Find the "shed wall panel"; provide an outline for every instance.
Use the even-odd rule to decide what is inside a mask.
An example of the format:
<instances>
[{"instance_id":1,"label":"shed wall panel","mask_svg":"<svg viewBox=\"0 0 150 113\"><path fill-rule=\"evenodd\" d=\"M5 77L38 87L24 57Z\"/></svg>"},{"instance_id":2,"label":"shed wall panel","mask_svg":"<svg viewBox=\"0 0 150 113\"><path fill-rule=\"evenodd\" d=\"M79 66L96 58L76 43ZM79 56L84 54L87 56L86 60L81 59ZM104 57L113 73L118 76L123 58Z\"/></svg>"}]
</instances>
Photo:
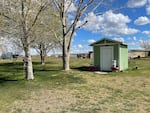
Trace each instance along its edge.
<instances>
[{"instance_id":1,"label":"shed wall panel","mask_svg":"<svg viewBox=\"0 0 150 113\"><path fill-rule=\"evenodd\" d=\"M98 46L94 46L94 65L98 67L99 69L100 67L100 47Z\"/></svg>"},{"instance_id":2,"label":"shed wall panel","mask_svg":"<svg viewBox=\"0 0 150 113\"><path fill-rule=\"evenodd\" d=\"M127 47L122 47L124 46L120 47L120 70L126 70L128 67L128 51Z\"/></svg>"},{"instance_id":3,"label":"shed wall panel","mask_svg":"<svg viewBox=\"0 0 150 113\"><path fill-rule=\"evenodd\" d=\"M119 51L118 46L120 45L116 44L118 45L114 45L114 59L112 60L116 60L117 65L119 65Z\"/></svg>"}]
</instances>

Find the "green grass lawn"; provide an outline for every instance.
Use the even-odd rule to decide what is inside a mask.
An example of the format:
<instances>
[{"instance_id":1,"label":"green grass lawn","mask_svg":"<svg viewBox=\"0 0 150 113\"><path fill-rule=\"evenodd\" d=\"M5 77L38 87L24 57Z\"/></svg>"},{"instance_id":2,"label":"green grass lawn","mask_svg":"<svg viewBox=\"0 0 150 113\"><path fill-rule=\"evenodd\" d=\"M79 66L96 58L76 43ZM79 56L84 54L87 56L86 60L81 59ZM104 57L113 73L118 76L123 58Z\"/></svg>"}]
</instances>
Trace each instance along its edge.
<instances>
[{"instance_id":1,"label":"green grass lawn","mask_svg":"<svg viewBox=\"0 0 150 113\"><path fill-rule=\"evenodd\" d=\"M128 71L122 72L117 72L110 73L103 75L101 74L97 74L93 72L80 70L80 68L78 67L91 65L92 61L88 59L71 59L71 71L67 72L61 70L61 58L54 58L48 57L45 65L41 65L38 58L33 58L34 70L35 80L29 81L24 80L24 74L22 61L21 59L14 62L10 60L0 61L0 113L149 113L150 111L150 58L145 58L129 60L129 67ZM137 65L138 69L134 70Z\"/></svg>"}]
</instances>

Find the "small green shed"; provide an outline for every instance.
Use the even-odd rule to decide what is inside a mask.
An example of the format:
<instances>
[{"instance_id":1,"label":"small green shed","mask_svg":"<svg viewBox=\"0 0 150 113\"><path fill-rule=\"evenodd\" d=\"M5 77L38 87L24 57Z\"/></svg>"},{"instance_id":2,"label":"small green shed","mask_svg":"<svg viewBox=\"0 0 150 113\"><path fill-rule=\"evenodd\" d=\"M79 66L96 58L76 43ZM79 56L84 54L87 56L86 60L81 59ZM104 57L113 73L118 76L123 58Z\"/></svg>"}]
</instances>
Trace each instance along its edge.
<instances>
[{"instance_id":1,"label":"small green shed","mask_svg":"<svg viewBox=\"0 0 150 113\"><path fill-rule=\"evenodd\" d=\"M113 71L113 69L119 71L123 71L127 69L128 69L128 45L125 44L119 41L114 40L105 38L102 39L96 42L91 44L90 46L93 46L93 62L94 66L98 67L101 71Z\"/></svg>"}]
</instances>

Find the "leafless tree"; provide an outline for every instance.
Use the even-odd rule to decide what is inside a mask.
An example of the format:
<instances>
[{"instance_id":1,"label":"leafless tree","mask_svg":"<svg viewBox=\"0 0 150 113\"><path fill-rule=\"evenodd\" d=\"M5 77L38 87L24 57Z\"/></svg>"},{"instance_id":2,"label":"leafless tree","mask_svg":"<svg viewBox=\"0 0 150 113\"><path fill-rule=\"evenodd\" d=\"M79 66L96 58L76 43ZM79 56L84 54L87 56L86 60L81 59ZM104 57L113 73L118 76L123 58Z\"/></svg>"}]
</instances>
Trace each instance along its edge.
<instances>
[{"instance_id":1,"label":"leafless tree","mask_svg":"<svg viewBox=\"0 0 150 113\"><path fill-rule=\"evenodd\" d=\"M42 66L43 65L45 64L45 59L47 55L49 52L61 47L59 43L53 40L52 41L50 37L45 38L47 37L44 37L44 39L35 41L32 46L37 52L40 56Z\"/></svg>"},{"instance_id":2,"label":"leafless tree","mask_svg":"<svg viewBox=\"0 0 150 113\"><path fill-rule=\"evenodd\" d=\"M150 42L142 40L141 42L140 40L140 47L146 50L150 50Z\"/></svg>"},{"instance_id":3,"label":"leafless tree","mask_svg":"<svg viewBox=\"0 0 150 113\"><path fill-rule=\"evenodd\" d=\"M30 47L32 42L34 42L35 38L36 37L32 37L33 30L35 32L36 29L35 29L38 24L38 21L40 17L41 19L41 14L46 8L48 4L48 1L46 0L4 0L0 1L0 16L2 20L3 25L3 29L1 31L5 32L6 35L6 32L8 36L10 34L12 35L19 38L23 48L25 55L24 61L25 65L25 77L27 80L34 79L32 61L30 51Z\"/></svg>"},{"instance_id":4,"label":"leafless tree","mask_svg":"<svg viewBox=\"0 0 150 113\"><path fill-rule=\"evenodd\" d=\"M61 35L61 29L59 17L56 15L58 15L56 11L50 7L48 7L42 14L42 18L40 18L40 24L38 25L36 29L38 29L38 32L36 32L32 35L37 38L36 39L34 43L33 42L32 46L39 54L41 58L41 64L45 64L45 59L48 53L53 50L56 49L61 48L62 44L61 37L60 39Z\"/></svg>"},{"instance_id":5,"label":"leafless tree","mask_svg":"<svg viewBox=\"0 0 150 113\"><path fill-rule=\"evenodd\" d=\"M0 48L2 53L5 53L10 52L14 54L18 54L22 53L23 49L23 48L19 46L19 42L17 41L20 41L16 39L18 38L14 38L10 37L12 38L8 37L1 37L0 39L0 43L1 47Z\"/></svg>"},{"instance_id":6,"label":"leafless tree","mask_svg":"<svg viewBox=\"0 0 150 113\"><path fill-rule=\"evenodd\" d=\"M58 10L62 27L62 44L63 68L65 70L69 70L70 68L69 64L70 58L70 54L71 44L74 37L74 35L76 31L77 30L86 24L88 21L86 20L79 25L79 21L80 22L82 18L86 17L86 16L88 13L96 11L96 10L99 6L103 4L104 0L53 0L54 5L57 10ZM70 23L69 16L71 13L72 14L72 18Z\"/></svg>"}]
</instances>

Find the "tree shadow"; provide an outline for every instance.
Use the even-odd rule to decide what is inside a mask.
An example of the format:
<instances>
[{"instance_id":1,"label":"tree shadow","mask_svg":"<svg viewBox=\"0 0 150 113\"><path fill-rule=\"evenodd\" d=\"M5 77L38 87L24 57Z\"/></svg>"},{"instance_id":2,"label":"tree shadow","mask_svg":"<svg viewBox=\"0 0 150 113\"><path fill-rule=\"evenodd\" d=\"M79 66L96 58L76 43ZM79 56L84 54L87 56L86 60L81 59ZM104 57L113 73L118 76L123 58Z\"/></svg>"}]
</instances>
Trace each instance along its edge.
<instances>
[{"instance_id":1,"label":"tree shadow","mask_svg":"<svg viewBox=\"0 0 150 113\"><path fill-rule=\"evenodd\" d=\"M44 82L46 84L50 84L50 87L61 87L71 84L83 84L87 82L85 78L78 76L76 76L72 74L68 74L64 72L65 73L61 74L63 72L58 73L60 74L55 73L50 75L42 75L38 76L38 79L40 79L40 81Z\"/></svg>"},{"instance_id":2,"label":"tree shadow","mask_svg":"<svg viewBox=\"0 0 150 113\"><path fill-rule=\"evenodd\" d=\"M1 76L0 74L0 84L6 82L16 82L20 80L22 79L13 79L7 76Z\"/></svg>"},{"instance_id":3,"label":"tree shadow","mask_svg":"<svg viewBox=\"0 0 150 113\"><path fill-rule=\"evenodd\" d=\"M1 63L0 66L0 71L3 72L18 72L23 70L23 64L21 63Z\"/></svg>"},{"instance_id":4,"label":"tree shadow","mask_svg":"<svg viewBox=\"0 0 150 113\"><path fill-rule=\"evenodd\" d=\"M42 65L34 68L34 72L48 72L57 71L61 71L62 69L62 67L60 66L50 66Z\"/></svg>"},{"instance_id":5,"label":"tree shadow","mask_svg":"<svg viewBox=\"0 0 150 113\"><path fill-rule=\"evenodd\" d=\"M21 72L22 74L23 68L23 63L21 62L9 62L7 63L0 63L0 84L5 83L3 82L7 83L10 82L8 83L17 82L22 80L24 80L19 78Z\"/></svg>"},{"instance_id":6,"label":"tree shadow","mask_svg":"<svg viewBox=\"0 0 150 113\"><path fill-rule=\"evenodd\" d=\"M42 65L41 62L37 61L33 61L33 63L32 61L33 65ZM50 61L46 61L44 65L49 64L56 64L56 62Z\"/></svg>"},{"instance_id":7,"label":"tree shadow","mask_svg":"<svg viewBox=\"0 0 150 113\"><path fill-rule=\"evenodd\" d=\"M79 66L81 67L77 67L73 68L73 69L81 71L86 71L90 72L99 71L99 69L95 66Z\"/></svg>"}]
</instances>

